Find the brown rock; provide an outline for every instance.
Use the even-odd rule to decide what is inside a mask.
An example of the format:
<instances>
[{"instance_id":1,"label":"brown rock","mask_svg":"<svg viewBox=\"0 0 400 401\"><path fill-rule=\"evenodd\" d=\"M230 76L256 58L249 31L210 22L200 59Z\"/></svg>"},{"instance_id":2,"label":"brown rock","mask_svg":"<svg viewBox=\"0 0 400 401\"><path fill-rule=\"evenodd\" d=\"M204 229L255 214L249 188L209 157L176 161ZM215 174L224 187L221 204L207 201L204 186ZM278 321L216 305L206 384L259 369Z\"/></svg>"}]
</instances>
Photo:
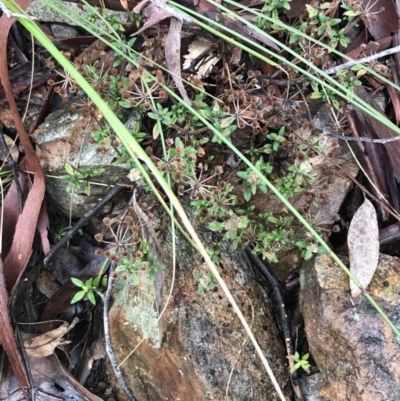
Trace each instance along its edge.
<instances>
[{"instance_id":1,"label":"brown rock","mask_svg":"<svg viewBox=\"0 0 400 401\"><path fill-rule=\"evenodd\" d=\"M398 362L398 356L400 352L400 341L367 300L361 297L354 301L350 298L349 280L343 271L331 259L328 255L319 255L312 261L306 261L301 272L301 282L300 305L303 314L310 350L325 380L319 393L328 401L398 401L400 392L400 366ZM380 255L379 266L367 290L375 299L396 326L400 328L400 277L392 268L393 257Z\"/></svg>"}]
</instances>

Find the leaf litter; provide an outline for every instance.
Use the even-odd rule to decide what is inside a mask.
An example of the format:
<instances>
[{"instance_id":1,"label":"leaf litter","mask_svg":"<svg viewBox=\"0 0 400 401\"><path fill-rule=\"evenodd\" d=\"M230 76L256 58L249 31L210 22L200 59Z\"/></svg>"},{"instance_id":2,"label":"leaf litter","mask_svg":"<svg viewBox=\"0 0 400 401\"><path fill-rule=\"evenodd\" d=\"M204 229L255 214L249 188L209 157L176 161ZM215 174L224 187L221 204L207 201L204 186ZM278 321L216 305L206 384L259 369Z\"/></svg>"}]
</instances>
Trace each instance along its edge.
<instances>
[{"instance_id":1,"label":"leaf litter","mask_svg":"<svg viewBox=\"0 0 400 401\"><path fill-rule=\"evenodd\" d=\"M248 94L256 91L268 93L263 99L264 103L270 105L278 98L284 99L284 93L289 93L289 80L285 85L274 83L270 76L280 73L269 66L261 64L255 78L246 81L246 68L239 69L237 75L244 77L239 86L220 96L220 100L225 100L225 106L236 115L243 128L247 128L247 142L258 143L257 136L283 124L290 125L281 112L266 117L254 104L261 103L254 98L247 98ZM370 201L366 199L353 217L348 234L348 242L351 270L365 290L373 276L377 265L379 251L379 232L376 212ZM166 1L145 1L138 4L134 10L136 12L143 10L148 19L134 34L139 35L160 23L171 21L166 41L165 60L177 88L181 95L189 104L192 100L181 78L182 31L185 25L179 15L169 9ZM374 2L372 6L370 1L363 0L364 12L362 16L365 26L365 31L360 33L361 41L355 51L361 58L364 54L363 46L373 47L374 41L364 42L368 32L377 41L385 42L382 48L390 45L391 33L399 34L399 27L397 13L392 2L387 0ZM247 37L265 44L278 52L278 47L255 31L233 18L221 15L223 23ZM367 131L372 131L378 137L387 137L395 135L394 133L357 110L360 122L359 126L361 135L365 135ZM199 71L197 78L201 81L209 77L216 83L223 74L221 68L219 76L215 73L224 62L223 52L215 52L216 55L203 71ZM388 146L389 158L383 158L385 163L391 165L383 171L393 172L397 179L400 175L396 154L398 143L394 143ZM39 225L44 244L48 223L45 215L44 223L36 223L36 217L40 208L41 198L34 205L35 209L29 226L30 238L33 234L35 224ZM5 271L4 275L11 274L12 278L8 280L9 286L15 284L25 266L31 239L24 243L24 261L18 265L17 273ZM292 12L285 11L287 16L304 18L305 1L301 0L292 0ZM43 353L50 356L59 340L49 342L49 347L38 346L39 357ZM397 119L400 114L396 94L387 88L392 99ZM216 8L203 0L194 5L200 10L212 10ZM325 55L314 59L321 66L332 61ZM392 68L391 77L399 74L398 54L392 58L398 63ZM363 292L350 282L352 297L357 297ZM261 1L247 1L243 3L250 6L261 5ZM263 124L260 128L247 122L256 120ZM208 156L212 150L207 144L203 155ZM95 52L96 57L106 51L106 46ZM372 152L367 147L362 151L370 157ZM384 180L384 174L377 174L377 180ZM375 159L372 168L379 169L378 163ZM396 192L390 202L396 204ZM376 107L367 95L363 94L372 105ZM240 66L242 60L238 60L234 67ZM391 184L389 179L389 184L380 186L387 189ZM377 84L371 81L372 86L377 90ZM35 180L35 184L41 185L40 180ZM20 241L16 235L15 242ZM44 249L49 250L48 243ZM228 161L233 156L229 154ZM14 88L12 93L18 92ZM17 233L22 232L20 227ZM126 8L128 3L124 2ZM78 61L79 56L74 60Z\"/></svg>"}]
</instances>

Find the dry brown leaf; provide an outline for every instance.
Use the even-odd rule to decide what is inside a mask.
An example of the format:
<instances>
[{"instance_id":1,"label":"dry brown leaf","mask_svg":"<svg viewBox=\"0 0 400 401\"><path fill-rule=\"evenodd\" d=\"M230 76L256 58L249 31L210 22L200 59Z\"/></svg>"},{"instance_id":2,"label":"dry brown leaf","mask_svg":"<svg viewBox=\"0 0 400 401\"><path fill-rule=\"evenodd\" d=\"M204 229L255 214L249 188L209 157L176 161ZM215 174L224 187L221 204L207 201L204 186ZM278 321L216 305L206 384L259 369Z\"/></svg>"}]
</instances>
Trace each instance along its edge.
<instances>
[{"instance_id":1,"label":"dry brown leaf","mask_svg":"<svg viewBox=\"0 0 400 401\"><path fill-rule=\"evenodd\" d=\"M176 86L185 102L191 105L191 101L184 87L181 76L181 31L183 23L179 20L173 17L171 18L170 27L166 40L165 51L165 56L167 67L171 74Z\"/></svg>"},{"instance_id":2,"label":"dry brown leaf","mask_svg":"<svg viewBox=\"0 0 400 401\"><path fill-rule=\"evenodd\" d=\"M84 384L91 372L94 362L101 359L105 359L106 357L105 341L103 337L99 337L96 341L95 340L89 348L86 348L81 360L76 371L74 375L75 378L79 383Z\"/></svg>"},{"instance_id":3,"label":"dry brown leaf","mask_svg":"<svg viewBox=\"0 0 400 401\"><path fill-rule=\"evenodd\" d=\"M395 4L392 0L362 0L362 5L364 12L360 15L363 21L368 30L375 40L378 40L388 36L392 33L397 32L399 28L399 17L396 9Z\"/></svg>"},{"instance_id":4,"label":"dry brown leaf","mask_svg":"<svg viewBox=\"0 0 400 401\"><path fill-rule=\"evenodd\" d=\"M80 384L63 366L54 354L45 358L33 358L28 356L29 363L32 379L37 391L35 401L54 401L58 400L71 401L102 401L100 398L91 393ZM3 367L2 372L2 379L0 383L0 401L28 401L32 397L25 397L21 388L13 375L12 371L6 362ZM30 335L23 334L23 339L29 338Z\"/></svg>"},{"instance_id":5,"label":"dry brown leaf","mask_svg":"<svg viewBox=\"0 0 400 401\"><path fill-rule=\"evenodd\" d=\"M69 344L69 341L65 341L62 337L70 330L75 326L79 319L75 318L70 326L65 321L62 325L55 329L25 341L24 340L24 344L27 354L32 357L41 358L48 356L53 354L55 348L61 345Z\"/></svg>"},{"instance_id":6,"label":"dry brown leaf","mask_svg":"<svg viewBox=\"0 0 400 401\"><path fill-rule=\"evenodd\" d=\"M14 119L20 142L24 149L27 163L29 171L33 172L35 179L26 199L23 211L18 217L15 228L15 232L10 250L6 256L4 254L4 272L7 288L10 292L18 282L29 260L32 250L33 239L36 232L37 223L45 191L45 178L39 161L21 118L12 90L11 84L8 75L7 53L8 47L8 32L15 20L7 18L4 13L0 19L0 79ZM19 0L18 5L24 9L29 5L30 0Z\"/></svg>"},{"instance_id":7,"label":"dry brown leaf","mask_svg":"<svg viewBox=\"0 0 400 401\"><path fill-rule=\"evenodd\" d=\"M155 4L148 0L142 0L137 4L133 10L133 12L138 13L142 13L146 18L142 28L141 28L130 36L136 36L150 27L172 16L169 12L159 7ZM161 2L166 3L166 0L161 0Z\"/></svg>"},{"instance_id":8,"label":"dry brown leaf","mask_svg":"<svg viewBox=\"0 0 400 401\"><path fill-rule=\"evenodd\" d=\"M350 263L350 270L360 283L363 289L367 288L374 274L378 264L379 252L379 232L377 218L375 208L369 200L367 198L355 214L350 225L348 235L348 243ZM359 296L362 292L360 288L350 281L351 294L353 298Z\"/></svg>"}]
</instances>

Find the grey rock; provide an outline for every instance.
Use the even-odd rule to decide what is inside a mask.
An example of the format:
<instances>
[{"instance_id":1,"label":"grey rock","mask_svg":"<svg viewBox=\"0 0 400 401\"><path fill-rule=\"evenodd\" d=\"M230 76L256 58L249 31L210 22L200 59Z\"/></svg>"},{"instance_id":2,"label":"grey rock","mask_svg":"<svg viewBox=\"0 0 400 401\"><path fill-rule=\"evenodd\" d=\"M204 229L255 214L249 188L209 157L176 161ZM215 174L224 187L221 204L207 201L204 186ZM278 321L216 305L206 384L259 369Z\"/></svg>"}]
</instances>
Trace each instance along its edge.
<instances>
[{"instance_id":1,"label":"grey rock","mask_svg":"<svg viewBox=\"0 0 400 401\"><path fill-rule=\"evenodd\" d=\"M90 142L91 132L99 127L90 117L79 112L63 109L50 114L34 133L33 138L37 145L37 153L46 176L46 188L53 203L67 216L79 218L99 202L109 190L108 186L124 179L130 171L124 166L113 163L119 154L110 145L106 154L97 152L96 145ZM101 175L90 178L90 194L87 193L86 188L76 188L70 193L66 192L67 182L59 178L66 174L65 167L66 163L79 169L93 168L94 169L102 168L106 169ZM102 212L109 211L110 206L106 205Z\"/></svg>"},{"instance_id":2,"label":"grey rock","mask_svg":"<svg viewBox=\"0 0 400 401\"><path fill-rule=\"evenodd\" d=\"M117 278L110 315L110 330L117 358L121 362L145 337L144 341L122 366L128 383L138 401L151 400L175 400L273 401L279 399L262 365L235 314L219 287L200 295L196 294L199 282L193 275L193 270L197 269L205 277L210 273L187 242L177 235L177 270L172 295L163 318L163 339L161 348L157 348L159 329L155 307L153 283L143 273L137 286L121 278ZM289 400L291 396L285 352L270 309L271 301L265 292L255 281L244 252L233 252L224 244L220 244L222 275L240 306L269 362L278 382ZM164 298L165 305L172 284L171 243L171 233L167 231L165 241L160 244L165 265ZM196 231L207 246L213 243L211 233L193 220Z\"/></svg>"},{"instance_id":3,"label":"grey rock","mask_svg":"<svg viewBox=\"0 0 400 401\"><path fill-rule=\"evenodd\" d=\"M319 395L319 391L322 386L324 382L324 376L319 373L317 373L309 376L304 374L300 379L300 385L305 401L327 401Z\"/></svg>"},{"instance_id":4,"label":"grey rock","mask_svg":"<svg viewBox=\"0 0 400 401\"><path fill-rule=\"evenodd\" d=\"M55 37L60 38L72 38L78 36L78 31L74 28L66 25L54 23L49 25L51 26L50 27L52 32Z\"/></svg>"},{"instance_id":5,"label":"grey rock","mask_svg":"<svg viewBox=\"0 0 400 401\"><path fill-rule=\"evenodd\" d=\"M72 24L71 18L78 19L83 18L91 13L90 8L85 5L79 6L77 3L69 2L67 6L69 10L67 14L59 12L51 7L46 5L39 0L34 0L27 9L27 12L42 22L56 22L66 24ZM119 20L122 24L127 21L127 13L125 12L109 11L108 16L115 14L119 16ZM106 25L99 18L91 27L94 29L98 28L103 30L106 29Z\"/></svg>"}]
</instances>

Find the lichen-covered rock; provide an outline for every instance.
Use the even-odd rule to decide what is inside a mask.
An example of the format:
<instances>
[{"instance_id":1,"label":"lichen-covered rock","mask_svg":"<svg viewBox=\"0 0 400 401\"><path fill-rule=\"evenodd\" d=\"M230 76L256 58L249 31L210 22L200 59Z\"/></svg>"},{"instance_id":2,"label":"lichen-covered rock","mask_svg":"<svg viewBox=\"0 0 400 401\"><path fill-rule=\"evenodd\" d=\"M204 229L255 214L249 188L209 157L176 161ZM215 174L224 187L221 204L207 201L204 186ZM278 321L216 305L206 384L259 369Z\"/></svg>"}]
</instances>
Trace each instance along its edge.
<instances>
[{"instance_id":1,"label":"lichen-covered rock","mask_svg":"<svg viewBox=\"0 0 400 401\"><path fill-rule=\"evenodd\" d=\"M111 335L117 357L120 362L145 338L135 352L123 363L122 368L129 385L138 401L178 400L187 401L219 400L234 401L273 401L279 399L266 372L237 317L219 288L214 288L207 269L187 242L177 236L177 269L173 292L163 319L162 346L157 350L159 329L155 307L153 284L144 274L137 286L121 278L117 279L113 302L110 312L110 323ZM285 351L270 310L271 302L264 290L256 283L244 252L233 252L221 247L221 266L223 277L241 308L269 362L276 378L290 400L290 389ZM164 299L165 304L172 284L171 239L170 233L162 245L167 265L165 272ZM211 234L198 225L196 229L206 245L212 245ZM196 294L201 280L210 289L201 295ZM192 272L197 269L196 279Z\"/></svg>"},{"instance_id":2,"label":"lichen-covered rock","mask_svg":"<svg viewBox=\"0 0 400 401\"><path fill-rule=\"evenodd\" d=\"M301 272L301 281L300 304L305 324L310 350L325 380L319 393L328 401L398 401L400 392L400 366L399 361L400 341L368 301L362 297L352 300L350 296L349 280L343 271L332 260L328 255L319 255L312 261L306 261ZM386 255L380 255L378 268L367 290L374 298L396 326L400 328L400 277L394 270L392 266L394 258Z\"/></svg>"},{"instance_id":3,"label":"lichen-covered rock","mask_svg":"<svg viewBox=\"0 0 400 401\"><path fill-rule=\"evenodd\" d=\"M109 190L108 186L125 178L129 171L125 166L113 163L118 155L110 144L106 154L96 151L97 145L90 142L91 134L98 126L90 116L80 112L62 109L50 114L34 133L32 137L36 144L36 151L42 166L46 174L46 188L53 203L67 216L79 218L98 203ZM87 188L76 188L70 193L66 193L67 182L58 177L67 174L65 168L66 162L80 171L87 169L96 169L105 168L103 173L90 179L91 182L97 182L102 185L90 184L90 193L87 192ZM103 212L109 211L106 207Z\"/></svg>"}]
</instances>

